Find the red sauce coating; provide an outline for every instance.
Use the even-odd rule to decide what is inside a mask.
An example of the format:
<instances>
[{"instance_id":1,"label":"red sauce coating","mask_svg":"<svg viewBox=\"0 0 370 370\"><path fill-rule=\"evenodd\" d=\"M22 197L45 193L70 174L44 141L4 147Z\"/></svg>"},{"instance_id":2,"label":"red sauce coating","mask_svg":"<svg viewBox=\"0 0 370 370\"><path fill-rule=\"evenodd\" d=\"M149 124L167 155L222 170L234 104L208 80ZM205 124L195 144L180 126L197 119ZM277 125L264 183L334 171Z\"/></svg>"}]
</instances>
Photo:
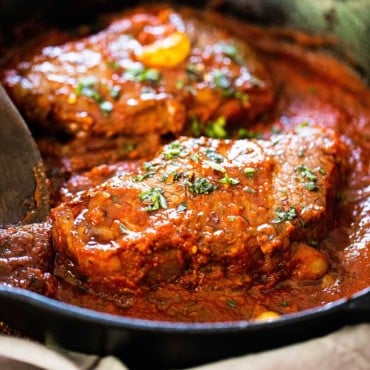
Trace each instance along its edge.
<instances>
[{"instance_id":1,"label":"red sauce coating","mask_svg":"<svg viewBox=\"0 0 370 370\"><path fill-rule=\"evenodd\" d=\"M289 251L289 263L284 268L284 279L276 279L276 271L266 270L274 275L273 284L269 284L252 276L240 274L243 278L238 282L234 274L233 279L225 279L225 275L220 269L214 268L207 272L207 279L213 283L195 283L189 278L181 281L166 279L159 281L156 274L150 276L145 289L138 294L122 294L108 281L103 281L102 286L76 283L76 279L83 269L74 270L76 266L60 263L56 265L55 275L61 278L51 295L60 300L102 311L133 317L175 321L190 321L194 322L254 319L266 312L283 314L318 306L352 294L370 285L370 90L349 69L333 58L308 49L307 46L318 46L323 40L307 37L302 38L293 33L273 31L250 26L209 14L204 18L218 25L232 29L236 36L253 46L272 79L276 100L273 108L269 109L252 124L244 125L241 121L237 127L229 128L229 136L261 137L272 141L277 130L283 135L306 126L333 131L347 148L346 165L342 166L345 176L341 188L336 190L335 217L332 212L327 212L329 229L320 234L318 245L309 245L298 238ZM113 151L105 150L103 156L96 155L92 165L106 163L84 175L78 172L91 168L87 151L78 151L78 142L58 143L59 151L45 138L40 146L51 169L57 169L65 174L57 185L55 203L65 200L68 204L77 192L99 184L118 172L124 175L134 173L139 165L131 159L153 160L153 153L147 148L127 159L127 152L118 158ZM132 290L142 283L138 278L135 282L125 281L126 287ZM184 268L179 263L171 264L172 272ZM64 210L59 206L54 212L54 219L58 219L58 213ZM112 166L117 160L126 162ZM73 201L75 207L79 207L78 201ZM249 269L248 274L253 275L253 269ZM338 151L338 159L344 152ZM60 182L64 184L59 192ZM110 149L116 144L109 144Z\"/></svg>"}]
</instances>

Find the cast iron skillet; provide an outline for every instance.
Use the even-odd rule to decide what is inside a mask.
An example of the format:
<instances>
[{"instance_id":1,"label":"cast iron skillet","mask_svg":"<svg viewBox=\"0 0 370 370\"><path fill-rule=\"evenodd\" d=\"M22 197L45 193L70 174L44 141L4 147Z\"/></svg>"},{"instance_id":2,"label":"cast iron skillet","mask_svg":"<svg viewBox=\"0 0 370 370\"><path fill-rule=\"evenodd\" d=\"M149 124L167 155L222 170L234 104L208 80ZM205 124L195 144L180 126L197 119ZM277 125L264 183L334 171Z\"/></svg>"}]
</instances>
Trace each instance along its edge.
<instances>
[{"instance_id":1,"label":"cast iron skillet","mask_svg":"<svg viewBox=\"0 0 370 370\"><path fill-rule=\"evenodd\" d=\"M321 307L285 316L277 321L268 323L254 323L243 321L220 323L175 323L151 321L114 316L65 304L24 290L0 285L0 319L31 337L50 344L55 344L71 350L89 353L117 355L132 369L176 368L190 366L232 356L274 348L328 333L345 325L370 321L370 287L352 296ZM227 1L182 1L185 5L208 6L217 3L221 10L229 12L250 21L266 24L285 25L310 32L333 33L339 38L339 44L335 52L339 52L341 57L346 57L370 81L370 50L368 36L370 32L370 4L368 0L326 2L303 0L231 0ZM47 19L50 24L72 26L78 23L89 21L99 12L137 4L137 1L101 0L73 2L69 0L58 1L36 0L32 2L25 0L3 0L0 4L0 21L3 37L11 37L8 31L12 25L36 14Z\"/></svg>"}]
</instances>

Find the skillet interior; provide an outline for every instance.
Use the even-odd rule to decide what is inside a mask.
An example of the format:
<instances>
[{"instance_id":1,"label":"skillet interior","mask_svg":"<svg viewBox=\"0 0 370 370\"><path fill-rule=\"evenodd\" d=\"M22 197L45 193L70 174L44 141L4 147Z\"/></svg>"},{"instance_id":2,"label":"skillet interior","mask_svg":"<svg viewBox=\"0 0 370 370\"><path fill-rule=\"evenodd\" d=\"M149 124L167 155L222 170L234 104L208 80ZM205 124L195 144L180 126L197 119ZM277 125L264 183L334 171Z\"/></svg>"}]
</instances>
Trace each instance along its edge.
<instances>
[{"instance_id":1,"label":"skillet interior","mask_svg":"<svg viewBox=\"0 0 370 370\"><path fill-rule=\"evenodd\" d=\"M183 367L244 353L263 350L321 335L349 323L370 321L370 288L349 299L344 299L314 310L310 310L287 316L280 320L272 323L249 323L244 321L228 323L198 324L165 323L116 317L67 305L29 292L7 287L0 287L1 318L28 335L40 340L58 344L73 350L95 353L115 354L121 357L133 368L154 368ZM351 8L351 2L339 2L331 7L315 5L310 5L310 1L248 1L196 2L196 6L203 6L219 4L220 9L239 15L250 21L266 24L288 25L308 31L330 32L339 36L339 48L334 51L350 58L356 68L370 79L370 60L368 38L370 23L366 15L369 8L364 0L362 12L357 8ZM123 7L123 1L90 1L88 8L85 1L72 5L72 1L56 2L39 1L30 6L27 1L3 1L0 13L4 35L8 33L10 25L23 20L36 12L42 17L49 14L48 23L69 27L82 21L88 21L99 12ZM349 17L362 14L355 26L351 25L351 32L349 32ZM343 6L347 6L347 16L342 16ZM351 56L342 51L347 50L351 44ZM183 1L187 5L194 5L194 1ZM128 6L137 2L131 1L124 4ZM308 21L301 23L302 17ZM84 10L79 11L76 6Z\"/></svg>"}]
</instances>

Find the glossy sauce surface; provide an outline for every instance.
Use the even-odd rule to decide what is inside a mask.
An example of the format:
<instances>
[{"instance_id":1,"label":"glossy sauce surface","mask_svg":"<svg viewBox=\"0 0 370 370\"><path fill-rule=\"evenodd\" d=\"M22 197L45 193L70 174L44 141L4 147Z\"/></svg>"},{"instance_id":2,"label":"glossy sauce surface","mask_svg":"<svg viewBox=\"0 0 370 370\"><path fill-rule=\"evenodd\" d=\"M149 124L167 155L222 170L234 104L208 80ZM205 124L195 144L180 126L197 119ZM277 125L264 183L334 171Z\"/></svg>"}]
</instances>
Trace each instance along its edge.
<instances>
[{"instance_id":1,"label":"glossy sauce surface","mask_svg":"<svg viewBox=\"0 0 370 370\"><path fill-rule=\"evenodd\" d=\"M237 279L225 279L223 274L215 268L200 284L194 285L192 281L159 280L154 276L152 286L149 282L139 294L119 294L116 289L108 286L98 289L76 284L74 275L62 265L56 267L55 274L61 278L53 295L56 299L85 307L126 316L160 320L202 322L209 321L252 320L265 314L273 316L319 306L354 293L370 285L370 93L368 88L346 67L331 57L313 50L325 41L292 33L269 30L241 24L234 20L226 20L218 15L207 14L206 20L232 29L240 39L244 39L255 48L271 77L275 92L276 100L274 107L269 109L252 124L242 124L227 128L229 136L233 138L248 137L269 139L305 127L313 127L334 132L347 147L348 153L344 183L337 193L335 216L330 221L330 231L314 247L328 258L329 268L317 279L304 279L304 266L300 269L290 268L291 276L271 284L256 279L252 285L244 275L238 286ZM126 151L120 158L113 149L104 152L103 160L96 163L108 163L86 174L75 173L90 167L86 152L72 143L60 144L60 151L55 156L56 148L46 139L39 139L47 164L73 175L62 187L62 191L55 199L55 204L73 199L75 193L95 186L118 172L124 175L134 173L142 166L142 162L121 161L128 156ZM131 151L131 158L149 161L154 158L153 149L158 149L161 142L158 137L151 141L154 145L148 150L138 151L135 155ZM306 246L295 251L306 261ZM189 127L184 127L184 133L194 134ZM175 230L166 231L167 235L175 235ZM241 181L234 171L231 177ZM175 271L183 267L176 265L171 267ZM229 206L238 206L236 201ZM297 256L298 267L301 259ZM119 159L121 164L114 165ZM250 145L258 145L258 141Z\"/></svg>"}]
</instances>

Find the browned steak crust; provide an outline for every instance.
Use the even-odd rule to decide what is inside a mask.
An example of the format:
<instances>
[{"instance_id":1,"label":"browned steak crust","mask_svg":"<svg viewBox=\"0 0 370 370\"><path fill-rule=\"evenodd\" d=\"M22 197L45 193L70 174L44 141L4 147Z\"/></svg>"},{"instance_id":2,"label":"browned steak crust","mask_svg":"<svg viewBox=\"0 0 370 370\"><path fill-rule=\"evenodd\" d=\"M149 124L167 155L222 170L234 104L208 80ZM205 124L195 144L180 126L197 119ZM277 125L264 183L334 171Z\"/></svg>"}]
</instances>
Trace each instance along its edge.
<instances>
[{"instance_id":1,"label":"browned steak crust","mask_svg":"<svg viewBox=\"0 0 370 370\"><path fill-rule=\"evenodd\" d=\"M191 16L184 16L166 8L156 8L151 10L134 11L121 17L100 33L75 41L68 42L63 45L43 48L42 52L20 63L13 69L6 71L3 82L16 103L28 119L44 126L50 131L61 131L80 136L126 134L132 135L178 133L183 129L187 120L206 122L222 117L228 121L238 118L252 119L272 104L273 96L271 84L266 71L249 47L226 31L198 20Z\"/></svg>"},{"instance_id":2,"label":"browned steak crust","mask_svg":"<svg viewBox=\"0 0 370 370\"><path fill-rule=\"evenodd\" d=\"M103 183L58 206L52 213L54 244L58 254L58 273L64 276L74 276L76 282L96 291L103 286L115 292L137 292L148 286L152 287L165 281L181 281L185 284L201 284L211 277L217 278L221 274L244 281L247 285L257 281L268 281L274 283L290 275L301 255L307 253L316 256L316 251L308 245L315 243L325 236L332 223L335 199L340 179L340 170L345 160L345 148L336 136L329 132L308 128L295 134L277 135L268 140L226 140L182 138L168 145L149 163L144 163L139 172L120 172Z\"/></svg>"}]
</instances>

